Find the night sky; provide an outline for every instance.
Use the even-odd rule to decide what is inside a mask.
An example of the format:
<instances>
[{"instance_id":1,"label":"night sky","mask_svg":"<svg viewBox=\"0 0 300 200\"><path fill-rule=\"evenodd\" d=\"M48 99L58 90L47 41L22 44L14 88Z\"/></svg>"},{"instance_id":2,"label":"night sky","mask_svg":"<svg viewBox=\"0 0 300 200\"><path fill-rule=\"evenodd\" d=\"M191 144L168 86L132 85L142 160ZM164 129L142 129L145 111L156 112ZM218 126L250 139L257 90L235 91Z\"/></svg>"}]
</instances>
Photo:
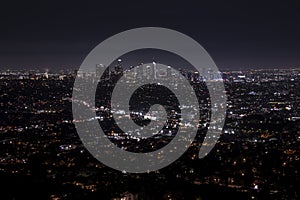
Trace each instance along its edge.
<instances>
[{"instance_id":1,"label":"night sky","mask_svg":"<svg viewBox=\"0 0 300 200\"><path fill-rule=\"evenodd\" d=\"M157 2L151 1L111 1L107 2L98 0L93 2L87 1L9 1L9 3L2 3L0 7L0 69L17 68L53 68L57 69L68 68L78 68L86 55L99 43L110 36L128 29L147 26L155 26L169 28L185 33L199 42L210 54L220 69L271 68L288 68L300 66L300 1L239 1L235 2L221 1L211 1L204 3L193 1L162 1Z\"/></svg>"}]
</instances>

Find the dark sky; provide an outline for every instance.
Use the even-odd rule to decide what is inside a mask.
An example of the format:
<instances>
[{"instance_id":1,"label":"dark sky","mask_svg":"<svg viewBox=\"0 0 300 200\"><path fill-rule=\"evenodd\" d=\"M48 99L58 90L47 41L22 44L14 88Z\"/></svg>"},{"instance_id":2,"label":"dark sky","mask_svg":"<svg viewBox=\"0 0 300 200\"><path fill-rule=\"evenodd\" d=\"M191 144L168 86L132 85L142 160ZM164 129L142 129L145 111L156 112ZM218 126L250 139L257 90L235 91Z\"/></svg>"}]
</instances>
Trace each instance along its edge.
<instances>
[{"instance_id":1,"label":"dark sky","mask_svg":"<svg viewBox=\"0 0 300 200\"><path fill-rule=\"evenodd\" d=\"M210 1L206 4L199 1L139 1L85 1L11 1L0 4L0 68L52 68L79 67L85 56L100 42L112 35L128 29L147 26L155 26L169 28L182 32L196 39L210 54L220 69L229 68L236 69L245 68L300 67L300 1L239 1L235 2L221 1Z\"/></svg>"}]
</instances>

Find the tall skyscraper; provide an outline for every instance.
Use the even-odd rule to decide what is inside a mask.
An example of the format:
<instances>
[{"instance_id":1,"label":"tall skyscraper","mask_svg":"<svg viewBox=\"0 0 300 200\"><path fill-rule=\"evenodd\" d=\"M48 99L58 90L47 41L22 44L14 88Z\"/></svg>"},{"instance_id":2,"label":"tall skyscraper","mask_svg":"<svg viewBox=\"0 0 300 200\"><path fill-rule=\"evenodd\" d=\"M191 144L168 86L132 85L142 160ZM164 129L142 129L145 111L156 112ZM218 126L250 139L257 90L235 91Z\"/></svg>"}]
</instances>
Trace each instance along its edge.
<instances>
[{"instance_id":1,"label":"tall skyscraper","mask_svg":"<svg viewBox=\"0 0 300 200\"><path fill-rule=\"evenodd\" d=\"M122 60L120 57L117 61L117 65L115 66L115 70L116 74L118 74L120 76L124 75L123 74Z\"/></svg>"},{"instance_id":2,"label":"tall skyscraper","mask_svg":"<svg viewBox=\"0 0 300 200\"><path fill-rule=\"evenodd\" d=\"M103 64L96 64L96 76L97 78L101 78L101 72L103 73L102 78L106 80L110 79L110 72L109 67L105 68L107 67Z\"/></svg>"},{"instance_id":3,"label":"tall skyscraper","mask_svg":"<svg viewBox=\"0 0 300 200\"><path fill-rule=\"evenodd\" d=\"M96 64L96 76L97 78L101 76L101 72L104 68L104 65L102 64Z\"/></svg>"}]
</instances>

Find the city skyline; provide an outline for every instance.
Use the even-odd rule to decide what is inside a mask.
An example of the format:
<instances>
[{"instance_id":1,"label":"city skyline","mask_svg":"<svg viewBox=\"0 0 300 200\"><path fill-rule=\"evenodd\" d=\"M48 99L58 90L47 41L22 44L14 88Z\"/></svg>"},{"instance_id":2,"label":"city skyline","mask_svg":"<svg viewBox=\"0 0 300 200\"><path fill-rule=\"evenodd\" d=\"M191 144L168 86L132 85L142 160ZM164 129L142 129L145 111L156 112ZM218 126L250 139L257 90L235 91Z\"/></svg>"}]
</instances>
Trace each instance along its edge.
<instances>
[{"instance_id":1,"label":"city skyline","mask_svg":"<svg viewBox=\"0 0 300 200\"><path fill-rule=\"evenodd\" d=\"M43 1L29 1L2 2L0 9L0 184L1 191L0 199L10 200L29 199L74 200L78 199L137 200L220 199L299 199L300 135L300 1L211 1L207 2L167 1Z\"/></svg>"},{"instance_id":2,"label":"city skyline","mask_svg":"<svg viewBox=\"0 0 300 200\"><path fill-rule=\"evenodd\" d=\"M216 193L225 198L242 199L297 199L299 195L297 188L299 180L299 143L300 139L299 122L299 70L290 70L257 70L244 73L236 72L223 73L225 88L228 99L226 121L221 137L212 152L203 159L197 158L198 151L209 125L206 120L211 106L207 97L207 89L201 80L195 79L186 72L182 71L191 84L195 86L195 92L198 96L201 114L197 136L190 147L182 157L169 166L154 172L139 174L115 171L93 158L81 141L74 127L74 120L81 121L72 116L72 101L78 102L72 95L73 84L76 74L49 74L24 72L8 74L0 73L0 85L2 89L0 109L2 119L0 123L0 150L1 154L0 167L2 199L21 199L27 198L50 199L120 199L128 193L137 196L131 199L143 198L148 199L204 199L217 198ZM128 138L127 134L114 125L114 119L109 101L109 95L120 75L113 68L110 79L101 78L97 94L95 109L97 115L92 119L81 118L85 120L98 120L100 126L112 143L131 152L148 152L164 146L177 134L177 125L180 114L171 110L170 117L161 131L149 138ZM161 96L165 93L152 87L144 87L144 93L136 92L131 105L143 106ZM132 119L140 123L148 119L147 115L140 115L139 106L131 111ZM165 99L169 102L165 109L177 107L169 94ZM83 79L90 80L98 77L86 74ZM89 101L84 101L82 105L88 106ZM118 109L118 116L124 115Z\"/></svg>"}]
</instances>

